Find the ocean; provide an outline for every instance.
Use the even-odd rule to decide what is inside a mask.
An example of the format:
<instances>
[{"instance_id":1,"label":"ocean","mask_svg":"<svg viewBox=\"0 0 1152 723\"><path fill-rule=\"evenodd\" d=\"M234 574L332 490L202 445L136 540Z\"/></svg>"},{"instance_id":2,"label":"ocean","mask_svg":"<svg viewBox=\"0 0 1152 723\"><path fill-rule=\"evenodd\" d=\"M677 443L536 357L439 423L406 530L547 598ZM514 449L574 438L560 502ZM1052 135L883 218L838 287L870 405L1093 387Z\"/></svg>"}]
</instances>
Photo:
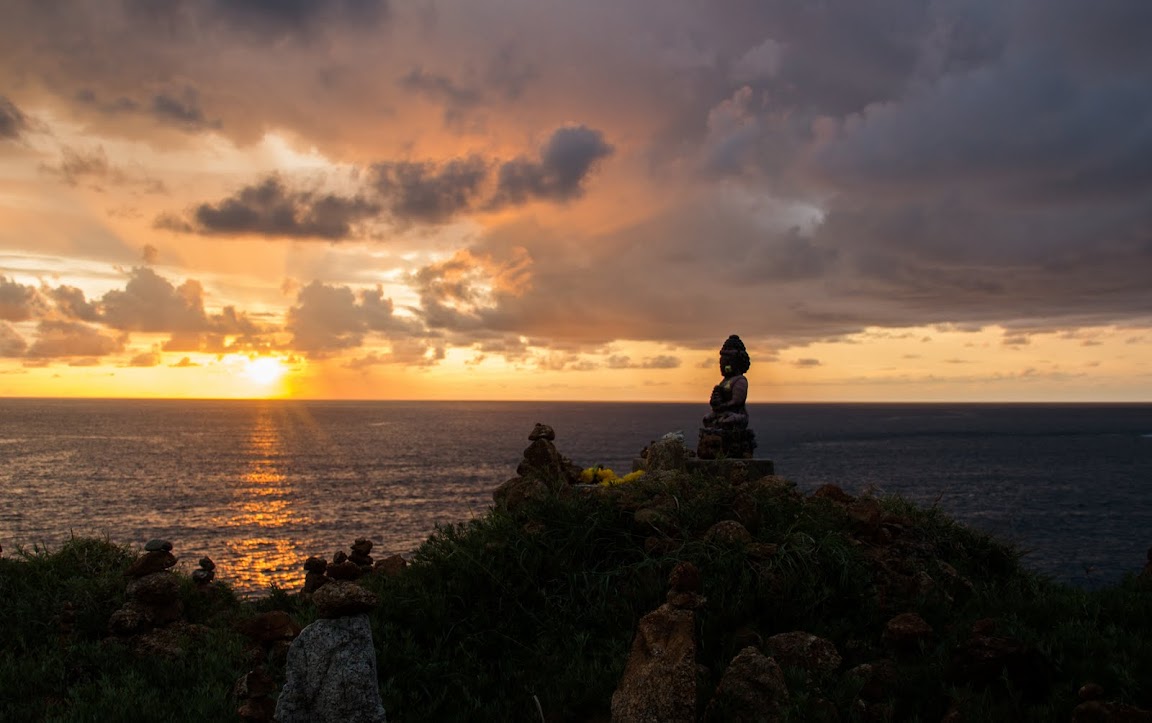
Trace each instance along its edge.
<instances>
[{"instance_id":1,"label":"ocean","mask_svg":"<svg viewBox=\"0 0 1152 723\"><path fill-rule=\"evenodd\" d=\"M309 555L329 556L363 536L375 541L374 557L411 553L437 526L481 516L491 504L490 490L512 476L536 421L555 427L559 451L584 467L600 463L623 473L643 446L667 432L681 430L692 445L707 404L444 402L191 401L0 399L0 545L8 555L19 546L56 548L71 535L94 535L137 546L156 536L171 540L182 565L192 569L203 554L218 562L218 576L246 593L259 593L272 584L295 590L303 581L302 561ZM1143 566L1152 538L1152 405L850 404L750 404L761 456L775 460L777 472L807 491L832 482L851 492L897 493L924 505L935 504L960 521L1021 546L1026 566L1062 581L1091 588L1112 583Z\"/></svg>"}]
</instances>

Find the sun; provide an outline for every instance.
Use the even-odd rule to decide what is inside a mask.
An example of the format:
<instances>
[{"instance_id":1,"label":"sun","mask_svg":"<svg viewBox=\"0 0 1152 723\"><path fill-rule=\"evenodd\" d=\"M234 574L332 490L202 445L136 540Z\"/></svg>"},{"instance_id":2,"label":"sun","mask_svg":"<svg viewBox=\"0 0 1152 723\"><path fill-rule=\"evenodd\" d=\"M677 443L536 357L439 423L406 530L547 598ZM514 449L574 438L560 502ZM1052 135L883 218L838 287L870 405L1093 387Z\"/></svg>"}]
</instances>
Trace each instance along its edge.
<instances>
[{"instance_id":1,"label":"sun","mask_svg":"<svg viewBox=\"0 0 1152 723\"><path fill-rule=\"evenodd\" d=\"M262 386L270 386L281 380L288 370L279 357L258 357L252 359L248 359L242 372L250 381Z\"/></svg>"}]
</instances>

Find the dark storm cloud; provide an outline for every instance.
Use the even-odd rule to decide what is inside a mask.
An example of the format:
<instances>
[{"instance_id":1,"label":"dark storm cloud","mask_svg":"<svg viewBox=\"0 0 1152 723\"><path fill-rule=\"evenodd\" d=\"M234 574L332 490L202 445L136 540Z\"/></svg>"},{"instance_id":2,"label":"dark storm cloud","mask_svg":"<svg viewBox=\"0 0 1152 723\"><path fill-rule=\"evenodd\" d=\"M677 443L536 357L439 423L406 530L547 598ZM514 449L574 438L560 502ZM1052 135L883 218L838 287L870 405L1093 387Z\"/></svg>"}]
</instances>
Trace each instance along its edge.
<instances>
[{"instance_id":1,"label":"dark storm cloud","mask_svg":"<svg viewBox=\"0 0 1152 723\"><path fill-rule=\"evenodd\" d=\"M499 168L496 193L490 204L495 207L520 204L533 199L564 201L579 197L583 192L583 182L597 162L613 153L613 147L606 142L601 131L581 125L558 128L542 149L538 159L520 158L503 163Z\"/></svg>"},{"instance_id":2,"label":"dark storm cloud","mask_svg":"<svg viewBox=\"0 0 1152 723\"><path fill-rule=\"evenodd\" d=\"M481 94L476 90L458 85L453 79L447 76L425 71L422 67L416 67L400 78L398 84L406 90L419 94L444 105L444 120L448 125L462 120L466 113L480 104L482 100Z\"/></svg>"},{"instance_id":3,"label":"dark storm cloud","mask_svg":"<svg viewBox=\"0 0 1152 723\"><path fill-rule=\"evenodd\" d=\"M87 301L83 291L75 287L64 285L57 287L44 289L44 294L53 300L58 311L67 318L75 320L93 322L99 319L99 311L96 304Z\"/></svg>"},{"instance_id":4,"label":"dark storm cloud","mask_svg":"<svg viewBox=\"0 0 1152 723\"><path fill-rule=\"evenodd\" d=\"M308 39L321 30L332 27L358 28L376 26L387 17L390 8L386 0L220 0L122 0L125 15L142 26L176 37L195 29L203 31L220 28L238 32L249 38L272 42L287 38Z\"/></svg>"},{"instance_id":5,"label":"dark storm cloud","mask_svg":"<svg viewBox=\"0 0 1152 723\"><path fill-rule=\"evenodd\" d=\"M337 241L351 238L354 225L376 216L381 210L378 204L361 197L344 197L329 193L289 189L278 176L272 175L256 185L244 187L233 196L214 204L205 203L197 206L184 216L163 215L155 220L158 227L181 232L190 232L205 235L233 235L254 234L266 236Z\"/></svg>"},{"instance_id":6,"label":"dark storm cloud","mask_svg":"<svg viewBox=\"0 0 1152 723\"><path fill-rule=\"evenodd\" d=\"M437 164L426 162L406 162L380 163L371 167L372 183L386 199L389 211L397 220L430 223L441 223L470 208L489 173L489 164L477 155Z\"/></svg>"},{"instance_id":7,"label":"dark storm cloud","mask_svg":"<svg viewBox=\"0 0 1152 723\"><path fill-rule=\"evenodd\" d=\"M11 101L5 95L0 95L0 139L14 139L20 136L29 126L28 120L24 113Z\"/></svg>"}]
</instances>

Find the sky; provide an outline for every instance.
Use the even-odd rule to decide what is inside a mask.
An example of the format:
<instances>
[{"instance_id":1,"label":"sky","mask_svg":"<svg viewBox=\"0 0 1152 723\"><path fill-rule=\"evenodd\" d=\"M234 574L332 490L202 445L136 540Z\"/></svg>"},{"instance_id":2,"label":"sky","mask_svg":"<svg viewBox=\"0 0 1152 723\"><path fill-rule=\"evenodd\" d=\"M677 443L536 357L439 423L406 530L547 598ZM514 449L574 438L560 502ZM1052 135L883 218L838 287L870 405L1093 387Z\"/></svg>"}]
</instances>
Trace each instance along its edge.
<instances>
[{"instance_id":1,"label":"sky","mask_svg":"<svg viewBox=\"0 0 1152 723\"><path fill-rule=\"evenodd\" d=\"M0 15L0 396L705 401L718 378L717 352L728 334L740 334L751 354L750 401L1152 401L1152 42L1152 5L1145 0L515 0L92 0L5 0Z\"/></svg>"}]
</instances>

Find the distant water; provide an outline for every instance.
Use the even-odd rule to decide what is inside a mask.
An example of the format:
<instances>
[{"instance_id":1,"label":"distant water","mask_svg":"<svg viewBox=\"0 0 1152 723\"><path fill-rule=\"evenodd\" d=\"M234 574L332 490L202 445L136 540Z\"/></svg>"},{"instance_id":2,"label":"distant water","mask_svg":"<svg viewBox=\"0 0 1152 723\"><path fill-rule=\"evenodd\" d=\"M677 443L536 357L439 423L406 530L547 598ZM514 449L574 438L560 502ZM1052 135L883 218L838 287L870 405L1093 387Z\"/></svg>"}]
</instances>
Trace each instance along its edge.
<instances>
[{"instance_id":1,"label":"distant water","mask_svg":"<svg viewBox=\"0 0 1152 723\"><path fill-rule=\"evenodd\" d=\"M707 404L316 402L276 401L141 401L0 399L0 543L8 555L17 546L57 546L71 534L96 535L136 546L155 536L171 539L183 564L191 566L205 553L218 562L220 576L251 592L275 583L295 589L302 580L301 562L311 553L329 556L361 536L376 540L375 556L413 551L435 526L480 516L491 503L490 489L512 476L534 422L552 424L560 451L582 465L605 464L621 472L644 445L668 431L682 430L691 443ZM774 405L750 408L762 455L776 460L777 470L807 491L830 481L855 494L869 487L940 507L961 521L1022 545L1028 566L1064 581L1090 586L1115 582L1125 572L1140 569L1152 539L1152 405Z\"/></svg>"}]
</instances>

